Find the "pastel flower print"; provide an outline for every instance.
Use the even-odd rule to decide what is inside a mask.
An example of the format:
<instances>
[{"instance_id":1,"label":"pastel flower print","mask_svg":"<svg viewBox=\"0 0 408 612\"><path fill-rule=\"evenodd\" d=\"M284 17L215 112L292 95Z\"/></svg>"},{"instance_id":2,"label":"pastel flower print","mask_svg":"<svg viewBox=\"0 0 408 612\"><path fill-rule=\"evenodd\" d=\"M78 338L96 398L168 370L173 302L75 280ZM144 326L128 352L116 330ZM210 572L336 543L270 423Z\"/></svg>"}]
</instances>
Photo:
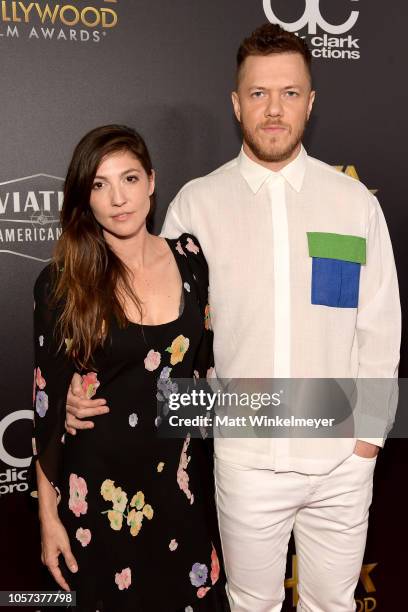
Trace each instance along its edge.
<instances>
[{"instance_id":1,"label":"pastel flower print","mask_svg":"<svg viewBox=\"0 0 408 612\"><path fill-rule=\"evenodd\" d=\"M178 390L178 385L171 380L170 375L172 368L166 366L163 368L157 381L157 400L162 401L168 399L171 393L176 393Z\"/></svg>"},{"instance_id":2,"label":"pastel flower print","mask_svg":"<svg viewBox=\"0 0 408 612\"><path fill-rule=\"evenodd\" d=\"M180 457L179 466L177 472L177 481L179 488L183 491L190 503L191 506L194 502L194 496L191 492L189 488L189 476L186 470L188 466L191 457L187 455L187 450L190 443L190 435L188 434L184 442L182 450Z\"/></svg>"},{"instance_id":3,"label":"pastel flower print","mask_svg":"<svg viewBox=\"0 0 408 612\"><path fill-rule=\"evenodd\" d=\"M207 593L210 589L210 587L200 587L197 591L197 597L199 598L203 598Z\"/></svg>"},{"instance_id":4,"label":"pastel flower print","mask_svg":"<svg viewBox=\"0 0 408 612\"><path fill-rule=\"evenodd\" d=\"M82 514L86 514L88 509L88 505L86 501L86 496L88 492L86 481L81 477L79 477L75 474L70 474L69 481L69 489L70 493L69 502L69 509L78 517Z\"/></svg>"},{"instance_id":5,"label":"pastel flower print","mask_svg":"<svg viewBox=\"0 0 408 612\"><path fill-rule=\"evenodd\" d=\"M91 539L91 531L88 529L78 528L76 532L76 539L81 543L82 547L85 547L90 543Z\"/></svg>"},{"instance_id":6,"label":"pastel flower print","mask_svg":"<svg viewBox=\"0 0 408 612\"><path fill-rule=\"evenodd\" d=\"M199 248L193 241L191 238L187 238L186 249L190 252L195 253L193 254L198 254L200 249Z\"/></svg>"},{"instance_id":7,"label":"pastel flower print","mask_svg":"<svg viewBox=\"0 0 408 612\"><path fill-rule=\"evenodd\" d=\"M138 417L136 413L133 413L129 415L129 425L132 427L136 427L136 426L138 422Z\"/></svg>"},{"instance_id":8,"label":"pastel flower print","mask_svg":"<svg viewBox=\"0 0 408 612\"><path fill-rule=\"evenodd\" d=\"M105 501L112 501L115 488L114 482L111 480L107 479L102 483L100 491L102 496Z\"/></svg>"},{"instance_id":9,"label":"pastel flower print","mask_svg":"<svg viewBox=\"0 0 408 612\"><path fill-rule=\"evenodd\" d=\"M119 573L115 573L115 582L120 590L128 589L131 584L131 570L129 567L124 569Z\"/></svg>"},{"instance_id":10,"label":"pastel flower print","mask_svg":"<svg viewBox=\"0 0 408 612\"><path fill-rule=\"evenodd\" d=\"M154 512L152 507L148 504L146 504L143 508L143 515L149 520L151 520L153 518Z\"/></svg>"},{"instance_id":11,"label":"pastel flower print","mask_svg":"<svg viewBox=\"0 0 408 612\"><path fill-rule=\"evenodd\" d=\"M147 354L146 358L144 360L145 367L147 371L152 371L156 370L159 366L161 361L161 357L160 353L151 349Z\"/></svg>"},{"instance_id":12,"label":"pastel flower print","mask_svg":"<svg viewBox=\"0 0 408 612\"><path fill-rule=\"evenodd\" d=\"M42 376L41 370L38 366L36 373L36 384L39 389L44 389L46 385L46 381L45 380Z\"/></svg>"},{"instance_id":13,"label":"pastel flower print","mask_svg":"<svg viewBox=\"0 0 408 612\"><path fill-rule=\"evenodd\" d=\"M42 419L45 415L48 409L48 398L47 394L43 391L38 391L37 395L36 396L36 411Z\"/></svg>"},{"instance_id":14,"label":"pastel flower print","mask_svg":"<svg viewBox=\"0 0 408 612\"><path fill-rule=\"evenodd\" d=\"M205 564L195 563L192 568L189 574L190 579L192 586L200 587L205 584L208 576L208 569Z\"/></svg>"},{"instance_id":15,"label":"pastel flower print","mask_svg":"<svg viewBox=\"0 0 408 612\"><path fill-rule=\"evenodd\" d=\"M211 571L210 576L212 585L214 585L217 581L219 577L220 571L220 566L219 561L216 550L215 549L213 545L212 547L211 560Z\"/></svg>"},{"instance_id":16,"label":"pastel flower print","mask_svg":"<svg viewBox=\"0 0 408 612\"><path fill-rule=\"evenodd\" d=\"M165 350L171 354L170 362L173 366L178 363L183 361L185 353L186 353L189 347L189 339L183 336L184 335L180 335L174 339L170 347Z\"/></svg>"},{"instance_id":17,"label":"pastel flower print","mask_svg":"<svg viewBox=\"0 0 408 612\"><path fill-rule=\"evenodd\" d=\"M143 517L143 512L132 509L129 513L127 517L127 525L130 526L130 532L132 536L137 536L140 531L142 527Z\"/></svg>"},{"instance_id":18,"label":"pastel flower print","mask_svg":"<svg viewBox=\"0 0 408 612\"><path fill-rule=\"evenodd\" d=\"M175 551L178 547L178 542L174 539L172 539L169 545L169 548L171 552Z\"/></svg>"},{"instance_id":19,"label":"pastel flower print","mask_svg":"<svg viewBox=\"0 0 408 612\"><path fill-rule=\"evenodd\" d=\"M112 497L113 509L119 512L123 513L126 508L127 502L128 502L128 498L126 492L121 489L121 487L118 487L114 489L114 491Z\"/></svg>"},{"instance_id":20,"label":"pastel flower print","mask_svg":"<svg viewBox=\"0 0 408 612\"><path fill-rule=\"evenodd\" d=\"M111 510L106 514L108 514L108 518L110 523L110 527L114 530L116 531L120 531L122 527L123 521L123 515L122 513L115 510Z\"/></svg>"},{"instance_id":21,"label":"pastel flower print","mask_svg":"<svg viewBox=\"0 0 408 612\"><path fill-rule=\"evenodd\" d=\"M182 255L186 256L186 254L183 249L179 240L176 244L176 247L175 247L179 254Z\"/></svg>"},{"instance_id":22,"label":"pastel flower print","mask_svg":"<svg viewBox=\"0 0 408 612\"><path fill-rule=\"evenodd\" d=\"M94 372L90 372L82 377L82 388L85 393L87 398L90 399L94 396L97 390L100 385L100 383L97 378L97 374Z\"/></svg>"},{"instance_id":23,"label":"pastel flower print","mask_svg":"<svg viewBox=\"0 0 408 612\"><path fill-rule=\"evenodd\" d=\"M143 507L145 503L145 497L143 492L142 491L138 491L132 498L130 504L131 507L135 507L137 510L141 510Z\"/></svg>"}]
</instances>

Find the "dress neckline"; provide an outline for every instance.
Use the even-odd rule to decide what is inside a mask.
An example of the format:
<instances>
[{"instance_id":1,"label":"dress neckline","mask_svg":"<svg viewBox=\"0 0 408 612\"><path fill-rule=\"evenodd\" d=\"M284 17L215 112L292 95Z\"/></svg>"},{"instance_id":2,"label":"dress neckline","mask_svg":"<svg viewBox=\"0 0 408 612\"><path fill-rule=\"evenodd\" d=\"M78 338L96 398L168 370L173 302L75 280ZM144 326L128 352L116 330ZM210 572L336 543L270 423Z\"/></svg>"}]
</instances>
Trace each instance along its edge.
<instances>
[{"instance_id":1,"label":"dress neckline","mask_svg":"<svg viewBox=\"0 0 408 612\"><path fill-rule=\"evenodd\" d=\"M182 311L177 318L171 321L166 322L158 324L150 324L138 323L127 319L128 324L134 326L144 328L160 328L173 325L180 322L185 312L187 303L184 299L184 306ZM173 250L172 243L176 242L174 239L170 239L163 237L167 244L170 252L177 266L179 273L181 281L182 290L180 295L182 296L184 292L184 283L183 270L181 264Z\"/></svg>"}]
</instances>

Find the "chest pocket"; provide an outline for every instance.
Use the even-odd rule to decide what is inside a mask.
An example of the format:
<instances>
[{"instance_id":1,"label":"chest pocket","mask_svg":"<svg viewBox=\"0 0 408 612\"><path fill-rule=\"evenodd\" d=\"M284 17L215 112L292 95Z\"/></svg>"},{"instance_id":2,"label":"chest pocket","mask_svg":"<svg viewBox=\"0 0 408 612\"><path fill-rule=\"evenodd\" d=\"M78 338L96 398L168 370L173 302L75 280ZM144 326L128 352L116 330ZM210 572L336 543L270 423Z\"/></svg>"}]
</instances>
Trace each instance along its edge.
<instances>
[{"instance_id":1,"label":"chest pocket","mask_svg":"<svg viewBox=\"0 0 408 612\"><path fill-rule=\"evenodd\" d=\"M312 259L311 303L315 305L322 305L341 308L358 308L360 274L361 266L366 263L366 239L358 236L340 234L316 232L307 232L309 255Z\"/></svg>"}]
</instances>

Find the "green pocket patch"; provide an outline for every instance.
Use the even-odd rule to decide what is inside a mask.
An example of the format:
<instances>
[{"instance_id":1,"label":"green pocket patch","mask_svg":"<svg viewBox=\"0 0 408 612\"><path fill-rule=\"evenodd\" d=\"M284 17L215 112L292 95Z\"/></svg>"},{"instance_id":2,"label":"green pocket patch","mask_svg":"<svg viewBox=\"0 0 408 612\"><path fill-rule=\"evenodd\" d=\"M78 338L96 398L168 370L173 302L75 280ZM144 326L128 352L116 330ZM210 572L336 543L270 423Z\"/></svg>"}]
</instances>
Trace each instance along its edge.
<instances>
[{"instance_id":1,"label":"green pocket patch","mask_svg":"<svg viewBox=\"0 0 408 612\"><path fill-rule=\"evenodd\" d=\"M362 264L366 264L366 239L358 236L346 235L332 233L314 232L307 232L309 252L309 256L314 257L333 259L358 263Z\"/></svg>"},{"instance_id":2,"label":"green pocket patch","mask_svg":"<svg viewBox=\"0 0 408 612\"><path fill-rule=\"evenodd\" d=\"M360 272L361 264L366 264L366 239L356 236L316 232L311 232L307 234L308 239L309 255L313 258L312 269L311 303L315 305L321 305L340 308L358 308Z\"/></svg>"}]
</instances>

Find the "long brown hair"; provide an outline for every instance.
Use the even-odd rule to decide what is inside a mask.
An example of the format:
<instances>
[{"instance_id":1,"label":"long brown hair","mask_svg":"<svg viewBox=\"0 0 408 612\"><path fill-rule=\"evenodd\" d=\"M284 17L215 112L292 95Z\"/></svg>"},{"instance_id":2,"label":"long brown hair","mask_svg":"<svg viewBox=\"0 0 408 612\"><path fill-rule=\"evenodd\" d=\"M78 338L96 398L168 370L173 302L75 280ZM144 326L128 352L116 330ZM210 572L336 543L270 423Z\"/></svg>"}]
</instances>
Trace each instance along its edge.
<instances>
[{"instance_id":1,"label":"long brown hair","mask_svg":"<svg viewBox=\"0 0 408 612\"><path fill-rule=\"evenodd\" d=\"M141 316L141 304L132 287L129 270L109 247L104 238L102 229L93 215L89 202L94 179L100 163L107 155L127 150L138 159L148 176L152 176L152 164L145 142L139 134L129 127L118 125L107 125L95 129L86 134L75 148L68 170L64 186L64 199L61 215L62 234L57 244L54 257L55 284L53 293L55 301L60 307L57 330L60 346L66 343L68 354L80 368L91 367L94 351L105 342L109 332L109 324L113 316L123 328L128 322L124 311L123 298L127 297L135 304ZM151 221L155 201L151 196L150 209L147 221Z\"/></svg>"}]
</instances>

